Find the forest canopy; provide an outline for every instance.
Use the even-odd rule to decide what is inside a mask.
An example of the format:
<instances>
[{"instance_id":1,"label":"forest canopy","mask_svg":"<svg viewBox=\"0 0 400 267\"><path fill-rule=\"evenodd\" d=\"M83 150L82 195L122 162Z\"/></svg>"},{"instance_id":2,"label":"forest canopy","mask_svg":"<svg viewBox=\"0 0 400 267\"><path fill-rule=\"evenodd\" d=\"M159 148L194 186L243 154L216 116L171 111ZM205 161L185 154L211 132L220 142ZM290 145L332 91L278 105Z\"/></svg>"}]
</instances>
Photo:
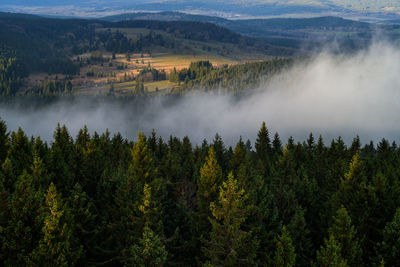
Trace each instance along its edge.
<instances>
[{"instance_id":1,"label":"forest canopy","mask_svg":"<svg viewBox=\"0 0 400 267\"><path fill-rule=\"evenodd\" d=\"M371 142L362 146L358 136L347 146L340 137L328 142L311 134L303 143L290 138L284 144L278 134L271 135L263 122L254 143L239 138L235 146L227 146L219 135L198 145L192 144L189 137L163 139L154 132L149 136L139 133L135 141L125 139L119 134L112 135L108 132L91 134L85 126L76 137L71 136L66 126L58 125L51 143L43 142L40 137L28 137L22 129L11 133L0 119L0 260L6 266L74 266L78 265L133 266L381 266L396 266L399 258L400 218L400 181L399 176L400 148L383 138L377 145Z\"/></svg>"}]
</instances>

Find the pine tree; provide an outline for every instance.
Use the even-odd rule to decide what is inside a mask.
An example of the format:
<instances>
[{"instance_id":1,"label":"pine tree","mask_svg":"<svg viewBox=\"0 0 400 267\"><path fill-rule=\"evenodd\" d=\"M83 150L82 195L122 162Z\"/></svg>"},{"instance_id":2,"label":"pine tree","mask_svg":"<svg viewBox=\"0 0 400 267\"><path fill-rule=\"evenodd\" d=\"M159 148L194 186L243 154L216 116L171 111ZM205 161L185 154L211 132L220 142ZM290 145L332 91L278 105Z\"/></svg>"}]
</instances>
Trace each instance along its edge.
<instances>
[{"instance_id":1,"label":"pine tree","mask_svg":"<svg viewBox=\"0 0 400 267\"><path fill-rule=\"evenodd\" d=\"M258 175L253 178L253 182L251 185L247 202L249 205L249 215L245 225L245 226L253 232L259 241L259 247L257 251L257 261L260 266L264 265L267 263L271 263L273 259L275 251L275 243L274 239L281 228L278 211L274 197L265 179Z\"/></svg>"},{"instance_id":2,"label":"pine tree","mask_svg":"<svg viewBox=\"0 0 400 267\"><path fill-rule=\"evenodd\" d=\"M132 244L129 249L129 257L126 263L133 266L141 266L145 267L149 266L152 267L163 266L167 259L167 252L161 238L162 232L160 219L157 215L158 211L152 198L151 187L145 183L143 191L143 203L139 207L139 209L142 213L142 218L139 220L143 220L144 224L142 235L142 237Z\"/></svg>"},{"instance_id":3,"label":"pine tree","mask_svg":"<svg viewBox=\"0 0 400 267\"><path fill-rule=\"evenodd\" d=\"M7 226L5 227L3 235L0 235L1 249L5 255L4 264L11 266L16 266L27 265L31 262L30 255L37 245L37 242L40 236L41 223L40 212L43 200L42 192L38 190L38 186L33 177L25 171L22 175L19 176L15 184L15 189L10 197L7 209L1 212L8 211L5 215L7 215Z\"/></svg>"},{"instance_id":4,"label":"pine tree","mask_svg":"<svg viewBox=\"0 0 400 267\"><path fill-rule=\"evenodd\" d=\"M210 218L212 229L210 236L210 240L206 241L202 251L209 260L208 263L214 266L247 266L254 264L258 242L253 236L253 234L242 229L243 224L247 219L248 208L245 204L247 197L244 190L240 188L237 180L235 180L232 173L230 173L227 180L220 188L219 198L218 202L212 202L210 206L214 218Z\"/></svg>"},{"instance_id":5,"label":"pine tree","mask_svg":"<svg viewBox=\"0 0 400 267\"><path fill-rule=\"evenodd\" d=\"M356 227L360 227L364 216L364 207L366 199L367 187L367 178L365 172L365 167L358 154L355 154L353 157L348 171L341 180L341 185L339 189L338 193L336 197L336 204L338 208L342 206L346 208Z\"/></svg>"},{"instance_id":6,"label":"pine tree","mask_svg":"<svg viewBox=\"0 0 400 267\"><path fill-rule=\"evenodd\" d=\"M145 183L151 183L155 178L155 171L153 159L151 151L148 147L145 135L142 133L138 133L138 139L131 151L132 161L130 168L130 172L132 175L135 183L139 188L143 188Z\"/></svg>"},{"instance_id":7,"label":"pine tree","mask_svg":"<svg viewBox=\"0 0 400 267\"><path fill-rule=\"evenodd\" d=\"M255 156L257 167L261 175L266 176L264 175L268 175L271 162L272 152L271 144L268 130L266 127L265 122L263 122L260 130L259 130L255 146L256 151Z\"/></svg>"},{"instance_id":8,"label":"pine tree","mask_svg":"<svg viewBox=\"0 0 400 267\"><path fill-rule=\"evenodd\" d=\"M336 239L331 235L329 239L325 240L325 245L320 247L322 248L317 253L317 258L318 266L323 267L347 267L348 265L345 259L342 258L341 253L342 253L340 245Z\"/></svg>"},{"instance_id":9,"label":"pine tree","mask_svg":"<svg viewBox=\"0 0 400 267\"><path fill-rule=\"evenodd\" d=\"M274 138L272 142L272 147L274 158L275 161L277 159L281 156L282 152L282 143L281 141L278 133L275 133Z\"/></svg>"},{"instance_id":10,"label":"pine tree","mask_svg":"<svg viewBox=\"0 0 400 267\"><path fill-rule=\"evenodd\" d=\"M32 160L32 155L31 146L28 138L20 127L17 132L13 132L11 135L11 144L8 153L8 157L11 161L12 171L17 178L23 171L28 169L31 164Z\"/></svg>"},{"instance_id":11,"label":"pine tree","mask_svg":"<svg viewBox=\"0 0 400 267\"><path fill-rule=\"evenodd\" d=\"M341 255L344 260L351 266L361 266L361 250L356 233L355 227L352 224L351 218L348 214L346 209L343 207L337 211L336 217L333 217L334 222L328 231L329 235L333 237L337 242L341 250Z\"/></svg>"},{"instance_id":12,"label":"pine tree","mask_svg":"<svg viewBox=\"0 0 400 267\"><path fill-rule=\"evenodd\" d=\"M218 189L222 181L222 171L218 164L216 159L216 155L213 147L210 147L208 155L205 162L203 166L200 170L200 178L198 182L198 206L200 217L199 223L204 226L199 228L203 230L208 230L208 227L203 227L208 225L209 225L208 218L211 217L210 206L211 203L217 201L218 195Z\"/></svg>"},{"instance_id":13,"label":"pine tree","mask_svg":"<svg viewBox=\"0 0 400 267\"><path fill-rule=\"evenodd\" d=\"M51 182L46 197L46 206L47 210L44 219L44 225L42 229L43 236L36 251L33 254L33 258L36 263L42 266L67 266L74 265L80 257L82 252L82 247L75 248L71 247L72 233L71 227L65 223L65 213L62 200L56 189L55 185Z\"/></svg>"},{"instance_id":14,"label":"pine tree","mask_svg":"<svg viewBox=\"0 0 400 267\"><path fill-rule=\"evenodd\" d=\"M387 224L383 231L383 241L379 245L379 256L384 262L386 266L397 266L399 262L400 256L400 208L398 208L394 216L392 221Z\"/></svg>"},{"instance_id":15,"label":"pine tree","mask_svg":"<svg viewBox=\"0 0 400 267\"><path fill-rule=\"evenodd\" d=\"M245 144L244 143L241 137L240 139L236 146L230 163L231 167L231 171L238 181L241 187L247 189L247 188L249 184L249 159Z\"/></svg>"},{"instance_id":16,"label":"pine tree","mask_svg":"<svg viewBox=\"0 0 400 267\"><path fill-rule=\"evenodd\" d=\"M75 154L72 137L70 135L65 125L61 126L58 124L56 129L54 133L54 141L52 145L50 156L49 168L49 172L52 176L57 178L53 181L57 189L61 193L67 195L73 187L75 183L75 178L76 167Z\"/></svg>"},{"instance_id":17,"label":"pine tree","mask_svg":"<svg viewBox=\"0 0 400 267\"><path fill-rule=\"evenodd\" d=\"M276 250L275 254L274 263L273 265L279 267L290 267L295 266L296 258L295 249L293 245L292 240L288 231L286 227L284 226L283 225L281 235L277 238L276 243Z\"/></svg>"},{"instance_id":18,"label":"pine tree","mask_svg":"<svg viewBox=\"0 0 400 267\"><path fill-rule=\"evenodd\" d=\"M8 151L9 147L9 136L7 132L7 127L5 122L0 118L0 165L3 163L7 156Z\"/></svg>"},{"instance_id":19,"label":"pine tree","mask_svg":"<svg viewBox=\"0 0 400 267\"><path fill-rule=\"evenodd\" d=\"M226 172L228 171L229 163L229 159L227 156L227 151L224 143L220 135L216 134L212 145L214 149L216 155L217 161L221 168L224 176L225 175L226 177L227 173Z\"/></svg>"},{"instance_id":20,"label":"pine tree","mask_svg":"<svg viewBox=\"0 0 400 267\"><path fill-rule=\"evenodd\" d=\"M93 251L97 244L93 243L93 236L97 234L98 224L96 220L97 216L93 214L95 208L92 200L88 197L86 193L82 188L78 182L71 192L66 204L68 208L65 213L66 221L71 227L73 231L73 235L70 242L72 249L79 249L80 246L82 246L82 254L77 264L83 264L89 260L89 254Z\"/></svg>"}]
</instances>

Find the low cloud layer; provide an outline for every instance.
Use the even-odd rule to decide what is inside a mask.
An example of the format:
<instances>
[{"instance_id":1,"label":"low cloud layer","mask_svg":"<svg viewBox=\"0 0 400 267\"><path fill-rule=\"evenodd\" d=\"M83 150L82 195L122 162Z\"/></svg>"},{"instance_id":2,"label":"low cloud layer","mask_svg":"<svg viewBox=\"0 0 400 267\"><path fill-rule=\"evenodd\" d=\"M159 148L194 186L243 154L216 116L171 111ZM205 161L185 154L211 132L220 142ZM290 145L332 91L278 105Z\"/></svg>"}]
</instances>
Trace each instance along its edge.
<instances>
[{"instance_id":1,"label":"low cloud layer","mask_svg":"<svg viewBox=\"0 0 400 267\"><path fill-rule=\"evenodd\" d=\"M240 136L254 140L261 123L265 121L271 132L279 132L284 142L291 134L296 140L303 141L311 131L317 136L321 134L327 142L340 135L349 143L355 135L359 135L364 143L370 140L378 141L384 137L390 140L400 141L400 49L387 44L378 43L354 55L334 55L323 52L311 60L297 64L289 70L275 78L252 95L239 101L226 96L204 95L199 94L187 96L171 105L159 99L153 100L140 107L132 108L132 104L119 104L115 102L87 103L84 99L72 102L59 102L37 108L30 108L23 105L1 105L0 110L0 117L7 122L9 129L16 130L20 125L28 135L40 136L47 141L51 141L54 130L58 122L66 124L73 136L86 124L90 131L104 132L107 127L112 133L120 132L127 138L134 139L139 130L149 134L153 128L160 135L166 138L171 134L181 137L188 135L194 143L199 143L205 138L211 141L216 133L220 134L227 143L233 144Z\"/></svg>"}]
</instances>

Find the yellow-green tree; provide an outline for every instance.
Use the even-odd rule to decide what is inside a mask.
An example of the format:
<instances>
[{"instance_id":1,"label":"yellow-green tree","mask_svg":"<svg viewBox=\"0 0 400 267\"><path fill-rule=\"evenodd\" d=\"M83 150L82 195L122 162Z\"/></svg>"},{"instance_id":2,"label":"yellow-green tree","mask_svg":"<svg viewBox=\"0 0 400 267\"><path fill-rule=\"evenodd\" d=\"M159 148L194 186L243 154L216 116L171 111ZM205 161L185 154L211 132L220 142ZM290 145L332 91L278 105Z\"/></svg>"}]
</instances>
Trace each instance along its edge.
<instances>
[{"instance_id":1,"label":"yellow-green tree","mask_svg":"<svg viewBox=\"0 0 400 267\"><path fill-rule=\"evenodd\" d=\"M44 220L44 225L42 229L43 236L39 243L37 250L33 254L33 259L35 263L41 266L69 266L74 265L79 258L82 252L82 247L72 247L72 231L70 226L65 223L64 209L62 200L56 189L55 185L51 183L47 192L46 199L46 210Z\"/></svg>"},{"instance_id":2,"label":"yellow-green tree","mask_svg":"<svg viewBox=\"0 0 400 267\"><path fill-rule=\"evenodd\" d=\"M212 227L210 235L210 239L204 242L203 252L205 256L209 261L205 264L210 264L214 266L249 266L254 264L258 242L256 238L249 232L243 229L243 225L246 220L248 212L248 208L246 205L247 194L246 196L244 189L240 188L238 182L234 177L232 173L229 173L227 182L224 182L220 189L218 202L212 202L210 206L213 216L210 220Z\"/></svg>"},{"instance_id":3,"label":"yellow-green tree","mask_svg":"<svg viewBox=\"0 0 400 267\"><path fill-rule=\"evenodd\" d=\"M281 235L277 238L276 243L276 249L274 261L274 266L279 267L290 267L295 266L296 259L295 248L294 248L292 240L286 226L283 226L282 229Z\"/></svg>"}]
</instances>

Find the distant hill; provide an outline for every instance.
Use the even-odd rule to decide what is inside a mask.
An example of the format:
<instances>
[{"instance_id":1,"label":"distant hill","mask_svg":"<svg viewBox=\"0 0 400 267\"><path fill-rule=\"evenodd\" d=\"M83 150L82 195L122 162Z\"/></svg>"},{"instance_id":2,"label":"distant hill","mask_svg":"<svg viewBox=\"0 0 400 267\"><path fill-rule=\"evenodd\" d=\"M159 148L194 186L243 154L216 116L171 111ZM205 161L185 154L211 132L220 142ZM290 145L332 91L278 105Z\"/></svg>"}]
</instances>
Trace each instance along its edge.
<instances>
[{"instance_id":1,"label":"distant hill","mask_svg":"<svg viewBox=\"0 0 400 267\"><path fill-rule=\"evenodd\" d=\"M333 28L366 30L370 29L372 24L330 16L313 18L284 18L262 19L230 20L217 17L187 14L179 12L162 12L158 13L132 13L110 16L102 18L103 20L112 21L142 20L143 19L149 20L172 21L187 21L210 22L229 29L244 35L252 35L257 32L258 37L264 37L263 32L269 33L270 31L285 30L316 29L320 29Z\"/></svg>"},{"instance_id":2,"label":"distant hill","mask_svg":"<svg viewBox=\"0 0 400 267\"><path fill-rule=\"evenodd\" d=\"M357 47L356 43L364 43L372 38L373 32L378 26L373 24L329 16L312 18L284 18L262 19L232 20L209 16L195 15L187 14L179 12L162 12L158 13L134 13L111 16L102 19L112 21L124 21L142 19L168 21L189 21L210 22L233 31L240 34L265 41L271 45L276 45L297 48L307 46L315 47L318 42L325 42L333 39L348 43L350 41L354 47Z\"/></svg>"},{"instance_id":3,"label":"distant hill","mask_svg":"<svg viewBox=\"0 0 400 267\"><path fill-rule=\"evenodd\" d=\"M213 16L197 15L190 14L179 12L167 11L162 12L146 12L130 13L108 16L101 18L103 20L115 22L121 21L132 20L149 20L172 21L188 21L207 22L211 23L220 24L228 23L229 20L222 18Z\"/></svg>"},{"instance_id":4,"label":"distant hill","mask_svg":"<svg viewBox=\"0 0 400 267\"><path fill-rule=\"evenodd\" d=\"M114 22L100 20L66 19L45 18L37 16L21 14L0 13L0 57L6 55L14 55L21 60L29 71L39 71L51 73L62 73L71 74L79 72L70 59L73 56L103 49L109 52L128 53L153 51L158 48L162 48L166 52L193 51L192 44L181 40L197 41L203 42L202 47L206 44L215 42L223 44L228 44L239 47L251 47L255 49L265 49L263 44L254 40L212 23L192 21L173 21L137 20ZM124 29L141 29L144 33L134 40L124 33ZM274 47L274 51L279 54L279 50Z\"/></svg>"}]
</instances>

